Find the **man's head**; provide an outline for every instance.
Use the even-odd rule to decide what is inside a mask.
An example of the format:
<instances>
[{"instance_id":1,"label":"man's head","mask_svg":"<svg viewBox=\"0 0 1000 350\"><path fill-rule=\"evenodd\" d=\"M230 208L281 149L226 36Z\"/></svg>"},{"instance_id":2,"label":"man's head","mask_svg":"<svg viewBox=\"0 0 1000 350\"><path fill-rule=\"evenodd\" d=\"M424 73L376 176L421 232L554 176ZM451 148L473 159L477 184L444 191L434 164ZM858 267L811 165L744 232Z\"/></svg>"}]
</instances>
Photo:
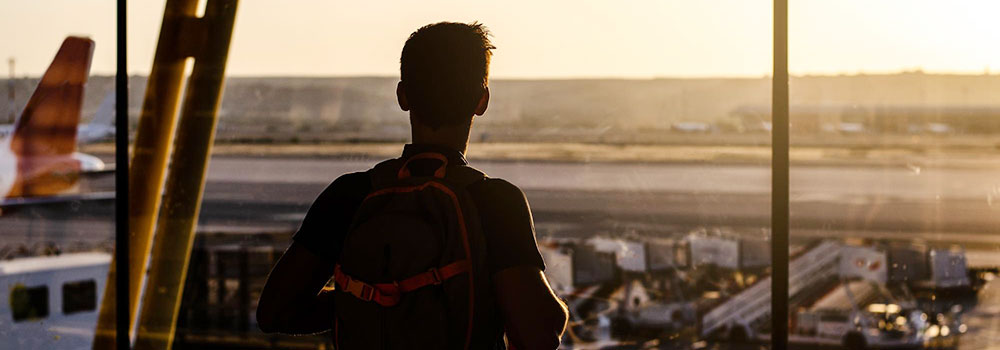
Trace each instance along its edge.
<instances>
[{"instance_id":1,"label":"man's head","mask_svg":"<svg viewBox=\"0 0 1000 350\"><path fill-rule=\"evenodd\" d=\"M469 24L449 22L443 22L425 26L412 33L404 45L400 61L401 71L401 81L396 90L401 108L411 111L411 119L432 129L448 126L467 124L474 114L481 115L485 112L489 99L488 75L491 50L495 48L488 38L489 32L482 24L476 23Z\"/></svg>"}]
</instances>

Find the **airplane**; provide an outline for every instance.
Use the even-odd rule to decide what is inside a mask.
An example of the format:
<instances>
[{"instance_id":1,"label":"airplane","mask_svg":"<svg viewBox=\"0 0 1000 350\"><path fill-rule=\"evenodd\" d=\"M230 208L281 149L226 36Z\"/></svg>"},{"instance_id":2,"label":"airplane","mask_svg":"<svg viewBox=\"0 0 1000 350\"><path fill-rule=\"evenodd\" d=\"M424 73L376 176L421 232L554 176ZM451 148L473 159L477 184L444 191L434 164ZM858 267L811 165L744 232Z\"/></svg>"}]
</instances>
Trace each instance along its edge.
<instances>
[{"instance_id":1,"label":"airplane","mask_svg":"<svg viewBox=\"0 0 1000 350\"><path fill-rule=\"evenodd\" d=\"M89 73L94 44L90 38L66 37L52 62L46 71L10 133L0 138L0 210L16 207L85 200L105 200L114 198L113 192L80 193L79 184L82 178L106 175L114 172L97 157L77 152L78 128L85 84ZM102 136L102 129L96 126L86 129L85 137ZM100 122L108 118L99 115L96 119ZM104 106L115 104L106 100Z\"/></svg>"},{"instance_id":2,"label":"airplane","mask_svg":"<svg viewBox=\"0 0 1000 350\"><path fill-rule=\"evenodd\" d=\"M712 131L712 126L706 123L698 122L678 122L672 124L671 127L672 130L684 133L706 133Z\"/></svg>"},{"instance_id":3,"label":"airplane","mask_svg":"<svg viewBox=\"0 0 1000 350\"><path fill-rule=\"evenodd\" d=\"M113 124L115 117L115 91L111 91L105 97L91 120L88 124L80 125L78 129L77 136L79 144L87 144L104 140L112 139L115 134L115 128Z\"/></svg>"},{"instance_id":4,"label":"airplane","mask_svg":"<svg viewBox=\"0 0 1000 350\"><path fill-rule=\"evenodd\" d=\"M80 124L77 133L78 144L87 144L107 140L113 137L115 133L115 128L113 124L115 115L115 96L114 91L110 91L102 101L90 122L86 124ZM7 125L0 125L0 138L10 137L14 130L14 123Z\"/></svg>"},{"instance_id":5,"label":"airplane","mask_svg":"<svg viewBox=\"0 0 1000 350\"><path fill-rule=\"evenodd\" d=\"M865 132L865 128L864 124L860 123L841 122L838 127L837 130L845 134L860 134Z\"/></svg>"}]
</instances>

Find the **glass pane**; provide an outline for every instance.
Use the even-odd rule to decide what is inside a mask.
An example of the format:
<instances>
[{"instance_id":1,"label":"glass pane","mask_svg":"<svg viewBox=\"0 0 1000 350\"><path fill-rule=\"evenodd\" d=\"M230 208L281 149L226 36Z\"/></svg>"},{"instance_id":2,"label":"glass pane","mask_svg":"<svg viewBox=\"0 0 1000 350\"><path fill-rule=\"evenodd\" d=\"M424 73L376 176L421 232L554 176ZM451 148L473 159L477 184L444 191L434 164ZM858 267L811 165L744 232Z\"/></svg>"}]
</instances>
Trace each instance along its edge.
<instances>
[{"instance_id":1,"label":"glass pane","mask_svg":"<svg viewBox=\"0 0 1000 350\"><path fill-rule=\"evenodd\" d=\"M104 295L114 243L114 145L115 1L52 1L43 3L23 2L0 2L0 56L4 64L0 103L0 306L0 349L89 349L94 340L99 310L104 302Z\"/></svg>"},{"instance_id":2,"label":"glass pane","mask_svg":"<svg viewBox=\"0 0 1000 350\"><path fill-rule=\"evenodd\" d=\"M231 51L216 138L178 321L174 349L230 346L317 347L332 342L333 334L298 337L261 333L255 313L268 273L301 226L315 199L342 174L367 170L384 159L398 157L411 139L410 120L396 100L402 46L410 34L424 25L441 21L481 22L491 30L496 48L491 62L488 111L474 121L467 156L471 165L518 186L531 206L535 237L528 231L495 232L497 224L482 228L492 239L530 245L531 252L506 252L516 264L529 264L536 248L543 259L548 282L570 309L570 325L562 340L564 349L615 346L690 348L727 346L730 342L766 346L763 311L770 309L769 296L758 293L749 301L740 293L766 284L769 267L769 124L760 110L770 102L771 4L754 0L707 4L680 2L506 2L501 5L443 1L412 3L313 2L241 3ZM145 41L152 41L161 13L152 5L134 4L143 19L130 19ZM320 206L310 215L330 228L307 235L344 236L334 225L352 215ZM153 44L132 52L131 62L150 62ZM331 253L336 245L316 243L309 247L316 254ZM737 112L756 112L757 120L740 119ZM133 89L144 89L143 76L133 78ZM479 208L491 199L471 195ZM368 180L351 184L369 187Z\"/></svg>"},{"instance_id":3,"label":"glass pane","mask_svg":"<svg viewBox=\"0 0 1000 350\"><path fill-rule=\"evenodd\" d=\"M39 320L43 320L49 316L49 295L47 286L29 287L21 287L19 286L12 289L9 296L10 300L12 318L14 322L29 322Z\"/></svg>"},{"instance_id":4,"label":"glass pane","mask_svg":"<svg viewBox=\"0 0 1000 350\"><path fill-rule=\"evenodd\" d=\"M798 1L790 6L791 136L791 248L791 269L790 332L794 344L835 343L850 348L900 346L978 349L993 347L998 344L997 299L992 280L998 268L997 216L994 200L998 189L996 164L1000 79L989 67L1000 64L1000 49L984 44L998 39L995 21L986 14L999 9L993 2L942 3L926 1L890 1L875 3L856 1L822 2Z\"/></svg>"},{"instance_id":5,"label":"glass pane","mask_svg":"<svg viewBox=\"0 0 1000 350\"><path fill-rule=\"evenodd\" d=\"M96 310L97 307L96 282L91 280L66 283L62 285L63 306L63 313L68 314L80 312L86 312Z\"/></svg>"}]
</instances>

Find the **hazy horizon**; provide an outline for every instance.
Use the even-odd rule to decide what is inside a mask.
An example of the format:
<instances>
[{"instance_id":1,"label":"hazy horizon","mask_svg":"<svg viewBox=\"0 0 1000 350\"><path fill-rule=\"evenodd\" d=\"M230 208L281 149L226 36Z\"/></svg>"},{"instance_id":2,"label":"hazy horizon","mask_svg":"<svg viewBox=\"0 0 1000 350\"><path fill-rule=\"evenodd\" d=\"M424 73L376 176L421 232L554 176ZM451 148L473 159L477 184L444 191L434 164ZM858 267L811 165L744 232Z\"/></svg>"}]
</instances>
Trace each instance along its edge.
<instances>
[{"instance_id":1,"label":"hazy horizon","mask_svg":"<svg viewBox=\"0 0 1000 350\"><path fill-rule=\"evenodd\" d=\"M538 3L526 0L512 0L501 4L438 0L417 3L367 2L323 2L295 0L276 5L264 2L243 2L238 10L228 69L232 76L394 76L398 68L399 51L410 32L423 25L439 21L482 22L491 29L497 46L492 67L492 77L511 79L629 78L642 79L661 77L766 77L771 71L771 1L719 0L706 2L658 1L580 3L566 0ZM859 0L831 2L793 2L789 9L789 70L796 75L876 74L921 69L927 72L978 74L1000 65L1000 30L996 30L994 15L1000 11L1000 3L984 0L944 4L934 1L887 0L873 3ZM5 2L0 5L0 59L15 58L17 76L42 74L64 36L72 33L89 35L97 42L92 71L97 74L114 74L114 2L109 0L74 1L54 0L45 2ZM150 69L164 4L140 1L128 7L128 73L145 73Z\"/></svg>"},{"instance_id":2,"label":"hazy horizon","mask_svg":"<svg viewBox=\"0 0 1000 350\"><path fill-rule=\"evenodd\" d=\"M725 80L770 79L771 75L761 76L671 76L637 77L599 76L558 77L490 77L490 81L537 81L610 80L644 81L657 80L709 80L716 79ZM831 74L819 73L790 74L790 78L859 77L865 77L912 75L967 77L1000 77L1000 70L980 73L964 72L945 72L917 70L902 70L882 72L867 72L835 73ZM248 79L258 78L263 79L273 78L302 79L364 79L371 78L378 79L399 78L399 74L373 75L283 75L276 73L275 74L251 75L237 75L227 74L225 78ZM114 77L115 73L91 73L89 77ZM14 79L39 79L41 75L19 75ZM128 77L148 77L148 74L130 73ZM0 77L0 81L6 81L8 77Z\"/></svg>"}]
</instances>

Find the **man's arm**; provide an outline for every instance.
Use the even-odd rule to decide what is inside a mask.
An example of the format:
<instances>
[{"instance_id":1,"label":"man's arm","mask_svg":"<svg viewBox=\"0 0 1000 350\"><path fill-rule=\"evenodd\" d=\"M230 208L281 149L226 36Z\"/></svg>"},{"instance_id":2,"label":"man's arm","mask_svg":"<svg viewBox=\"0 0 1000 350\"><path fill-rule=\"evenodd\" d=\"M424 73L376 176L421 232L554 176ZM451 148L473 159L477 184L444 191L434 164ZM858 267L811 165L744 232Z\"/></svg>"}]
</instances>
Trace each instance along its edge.
<instances>
[{"instance_id":1,"label":"man's arm","mask_svg":"<svg viewBox=\"0 0 1000 350\"><path fill-rule=\"evenodd\" d=\"M285 252L272 270L261 293L256 314L259 328L265 333L312 334L329 330L331 325L332 300L327 292L321 292L333 273L333 267L330 262L302 247L300 243L293 243Z\"/></svg>"},{"instance_id":2,"label":"man's arm","mask_svg":"<svg viewBox=\"0 0 1000 350\"><path fill-rule=\"evenodd\" d=\"M331 323L332 301L330 292L320 292L333 274L333 269L343 245L343 239L358 207L370 189L370 176L365 172L341 175L325 189L312 204L290 246L272 269L258 302L257 317L259 328L266 333L278 332L292 334L310 334L329 330Z\"/></svg>"},{"instance_id":3,"label":"man's arm","mask_svg":"<svg viewBox=\"0 0 1000 350\"><path fill-rule=\"evenodd\" d=\"M478 209L486 240L488 262L498 306L503 317L508 340L515 349L554 349L558 347L568 317L566 306L555 296L542 272L545 266L536 246L533 222L528 202L522 191L514 185L501 179L491 178L468 187Z\"/></svg>"},{"instance_id":4,"label":"man's arm","mask_svg":"<svg viewBox=\"0 0 1000 350\"><path fill-rule=\"evenodd\" d=\"M514 349L555 349L559 346L561 337L565 329L568 317L567 307L552 291L543 273L538 267L526 265L504 269L495 273L493 279L499 307L504 319L508 340Z\"/></svg>"}]
</instances>

